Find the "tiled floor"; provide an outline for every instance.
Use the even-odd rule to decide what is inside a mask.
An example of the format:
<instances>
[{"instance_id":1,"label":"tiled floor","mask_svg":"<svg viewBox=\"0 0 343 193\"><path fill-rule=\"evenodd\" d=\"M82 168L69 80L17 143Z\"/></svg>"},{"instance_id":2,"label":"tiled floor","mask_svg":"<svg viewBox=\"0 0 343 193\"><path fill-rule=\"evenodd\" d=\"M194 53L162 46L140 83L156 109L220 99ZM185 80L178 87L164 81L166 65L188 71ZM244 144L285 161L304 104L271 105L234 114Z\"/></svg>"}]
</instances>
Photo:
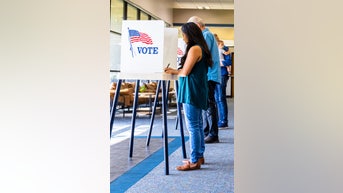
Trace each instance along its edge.
<instances>
[{"instance_id":1,"label":"tiled floor","mask_svg":"<svg viewBox=\"0 0 343 193\"><path fill-rule=\"evenodd\" d=\"M220 143L210 144L206 144L205 157L205 163L200 170L181 172L175 169L176 166L182 164L183 157L180 139L180 128L175 129L176 122L175 109L170 108L168 114L168 129L169 151L169 175L165 175L165 163L163 157L162 122L161 114L156 116L152 133L152 138L149 146L146 146L146 138L150 124L150 120L149 116L138 114L136 121L133 156L129 159L129 139L131 132L131 117L127 114L124 119L119 112L116 117L114 123L111 142L111 193L127 192L132 193L141 193L182 192L188 193L191 192L204 193L210 192L215 193L224 192L230 193L234 191L233 175L233 169L234 165L233 160L234 135L233 124L233 98L228 98L229 112L229 128L219 130L219 135ZM188 156L189 150L189 144L186 140L186 151ZM186 128L184 128L186 139L187 140L188 133Z\"/></svg>"}]
</instances>

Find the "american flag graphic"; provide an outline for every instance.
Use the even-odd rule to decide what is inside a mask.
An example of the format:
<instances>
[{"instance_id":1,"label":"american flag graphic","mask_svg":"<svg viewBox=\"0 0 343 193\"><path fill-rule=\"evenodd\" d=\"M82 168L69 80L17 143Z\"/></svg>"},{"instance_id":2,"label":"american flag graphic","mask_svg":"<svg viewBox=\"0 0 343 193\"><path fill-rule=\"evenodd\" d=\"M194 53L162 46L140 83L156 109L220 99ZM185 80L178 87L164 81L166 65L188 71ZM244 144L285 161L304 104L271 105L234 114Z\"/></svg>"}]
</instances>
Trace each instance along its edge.
<instances>
[{"instance_id":1,"label":"american flag graphic","mask_svg":"<svg viewBox=\"0 0 343 193\"><path fill-rule=\"evenodd\" d=\"M129 33L130 41L131 43L140 42L147 44L153 44L152 40L149 36L148 34L140 32L136 30L131 30L130 28Z\"/></svg>"},{"instance_id":2,"label":"american flag graphic","mask_svg":"<svg viewBox=\"0 0 343 193\"><path fill-rule=\"evenodd\" d=\"M178 47L177 51L177 55L184 55L183 51Z\"/></svg>"}]
</instances>

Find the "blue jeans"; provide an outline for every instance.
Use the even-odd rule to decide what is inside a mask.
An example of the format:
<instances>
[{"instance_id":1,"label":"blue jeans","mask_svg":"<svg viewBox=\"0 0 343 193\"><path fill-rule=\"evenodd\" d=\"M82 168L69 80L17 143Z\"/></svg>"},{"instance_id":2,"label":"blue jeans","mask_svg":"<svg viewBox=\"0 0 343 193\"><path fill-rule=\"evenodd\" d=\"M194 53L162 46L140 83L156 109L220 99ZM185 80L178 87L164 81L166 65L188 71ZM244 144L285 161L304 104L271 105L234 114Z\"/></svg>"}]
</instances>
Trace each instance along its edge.
<instances>
[{"instance_id":1,"label":"blue jeans","mask_svg":"<svg viewBox=\"0 0 343 193\"><path fill-rule=\"evenodd\" d=\"M202 109L199 108L192 105L183 103L183 106L185 118L186 127L187 127L189 133L190 145L190 160L193 164L197 162L199 158L203 157L203 156L205 149L204 135L203 128L202 113Z\"/></svg>"},{"instance_id":2,"label":"blue jeans","mask_svg":"<svg viewBox=\"0 0 343 193\"><path fill-rule=\"evenodd\" d=\"M218 112L215 99L215 91L216 85L220 85L216 82L212 81L208 81L208 89L209 87L208 96L208 105L209 105L208 109L203 111L203 122L204 134L205 136L216 137L214 138L218 137L218 124L217 126L218 120Z\"/></svg>"},{"instance_id":3,"label":"blue jeans","mask_svg":"<svg viewBox=\"0 0 343 193\"><path fill-rule=\"evenodd\" d=\"M226 93L227 83L229 78L226 74L225 76L221 76L221 84L217 84L215 90L215 101L216 99L219 115L219 117L218 126L227 126L228 124L228 110L226 97Z\"/></svg>"}]
</instances>

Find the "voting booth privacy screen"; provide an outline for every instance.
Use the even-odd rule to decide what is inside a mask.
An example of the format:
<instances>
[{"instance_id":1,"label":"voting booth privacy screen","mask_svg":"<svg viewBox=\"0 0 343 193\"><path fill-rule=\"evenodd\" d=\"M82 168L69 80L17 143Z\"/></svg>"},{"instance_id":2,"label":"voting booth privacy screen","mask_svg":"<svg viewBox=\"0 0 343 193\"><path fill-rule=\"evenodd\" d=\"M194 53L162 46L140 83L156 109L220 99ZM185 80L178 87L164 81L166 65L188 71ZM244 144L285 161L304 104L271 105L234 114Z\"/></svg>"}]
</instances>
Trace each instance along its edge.
<instances>
[{"instance_id":1,"label":"voting booth privacy screen","mask_svg":"<svg viewBox=\"0 0 343 193\"><path fill-rule=\"evenodd\" d=\"M182 38L178 38L178 42L177 53L177 66L178 68L182 66L180 66L182 56L185 54L186 46L186 44Z\"/></svg>"},{"instance_id":2,"label":"voting booth privacy screen","mask_svg":"<svg viewBox=\"0 0 343 193\"><path fill-rule=\"evenodd\" d=\"M127 20L122 22L121 51L121 61L120 78L131 78L133 74L135 79L170 79L164 77L169 76L164 73L164 68L168 66L175 68L177 67L177 61L178 33L177 29L171 28L165 28L163 20ZM150 78L146 77L150 75Z\"/></svg>"}]
</instances>

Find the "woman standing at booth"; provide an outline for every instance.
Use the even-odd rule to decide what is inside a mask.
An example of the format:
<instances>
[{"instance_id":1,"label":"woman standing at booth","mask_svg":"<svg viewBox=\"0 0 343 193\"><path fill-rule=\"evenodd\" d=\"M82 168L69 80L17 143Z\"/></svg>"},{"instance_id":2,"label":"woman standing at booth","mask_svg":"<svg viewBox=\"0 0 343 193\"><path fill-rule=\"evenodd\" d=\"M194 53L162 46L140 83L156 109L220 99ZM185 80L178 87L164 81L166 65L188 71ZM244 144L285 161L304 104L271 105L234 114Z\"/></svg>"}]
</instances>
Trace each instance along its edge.
<instances>
[{"instance_id":1,"label":"woman standing at booth","mask_svg":"<svg viewBox=\"0 0 343 193\"><path fill-rule=\"evenodd\" d=\"M187 128L189 132L190 142L190 160L184 161L184 165L177 166L177 170L183 171L199 169L204 162L204 155L205 147L202 114L202 110L206 110L208 107L208 92L207 75L208 67L213 65L212 58L206 42L199 27L194 22L190 22L183 25L181 28L183 39L187 45L185 54L181 59L181 69L166 68L165 72L169 74L174 74L179 76L178 102L182 103L185 114L185 120Z\"/></svg>"}]
</instances>

